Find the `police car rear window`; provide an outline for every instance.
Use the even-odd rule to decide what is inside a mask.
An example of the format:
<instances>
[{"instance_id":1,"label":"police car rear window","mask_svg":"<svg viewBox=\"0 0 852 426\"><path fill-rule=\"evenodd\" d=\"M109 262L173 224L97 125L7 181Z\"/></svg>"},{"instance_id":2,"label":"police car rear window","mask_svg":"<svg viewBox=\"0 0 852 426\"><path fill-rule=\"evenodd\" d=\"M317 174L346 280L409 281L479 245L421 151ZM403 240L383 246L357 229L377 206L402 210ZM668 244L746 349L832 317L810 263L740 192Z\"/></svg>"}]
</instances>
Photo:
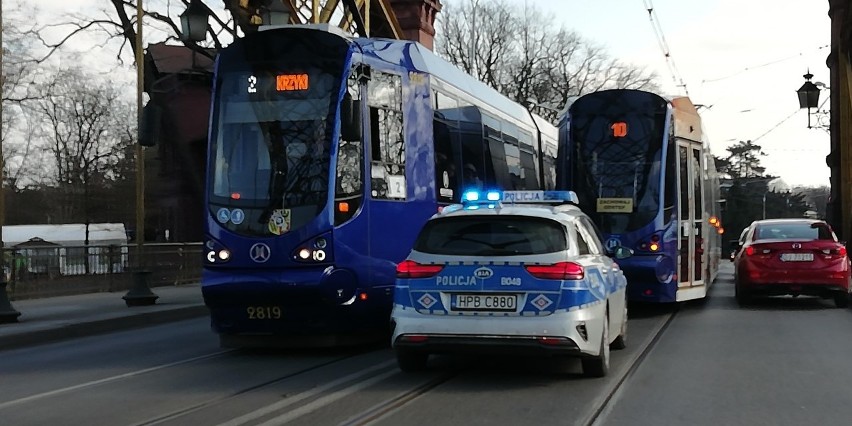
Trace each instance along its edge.
<instances>
[{"instance_id":1,"label":"police car rear window","mask_svg":"<svg viewBox=\"0 0 852 426\"><path fill-rule=\"evenodd\" d=\"M555 221L546 219L514 216L486 217L481 216L451 217L429 221L422 230L413 248L419 252L448 255L483 256L503 256L541 254L562 251L567 249L566 233L562 225Z\"/></svg>"}]
</instances>

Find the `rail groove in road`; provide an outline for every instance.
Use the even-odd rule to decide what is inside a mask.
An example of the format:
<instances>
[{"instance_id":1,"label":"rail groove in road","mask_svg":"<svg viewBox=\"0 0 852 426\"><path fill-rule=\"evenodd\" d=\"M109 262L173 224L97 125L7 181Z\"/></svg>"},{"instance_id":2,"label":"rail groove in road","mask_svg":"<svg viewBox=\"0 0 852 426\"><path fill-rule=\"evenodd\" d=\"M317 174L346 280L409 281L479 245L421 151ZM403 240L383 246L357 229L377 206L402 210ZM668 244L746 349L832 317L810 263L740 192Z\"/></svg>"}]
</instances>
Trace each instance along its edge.
<instances>
[{"instance_id":1,"label":"rail groove in road","mask_svg":"<svg viewBox=\"0 0 852 426\"><path fill-rule=\"evenodd\" d=\"M363 426L370 425L392 414L406 405L410 403L418 397L459 375L458 371L443 374L411 390L401 393L394 397L377 404L361 413L355 415L340 423L341 426Z\"/></svg>"},{"instance_id":2,"label":"rail groove in road","mask_svg":"<svg viewBox=\"0 0 852 426\"><path fill-rule=\"evenodd\" d=\"M259 384L245 388L227 395L209 400L201 403L134 424L133 426L150 426L174 420L191 413L196 412L230 399L260 389L276 384L300 375L327 367L331 365L357 356L357 353L337 358L275 378ZM385 364L380 364L345 377L333 382L304 393L298 394L281 401L282 407L287 406L325 391L330 387L361 376L376 369ZM241 425L281 408L273 408L269 406L221 424L218 426L232 426Z\"/></svg>"},{"instance_id":3,"label":"rail groove in road","mask_svg":"<svg viewBox=\"0 0 852 426\"><path fill-rule=\"evenodd\" d=\"M604 419L611 402L618 398L615 398L622 388L624 383L634 374L643 361L660 339L664 332L673 321L677 313L679 308L675 307L673 312L669 316L648 338L642 350L629 362L629 366L623 375L614 382L609 389L601 394L593 405L594 409L589 414L586 418L576 424L587 426L601 426L600 421Z\"/></svg>"}]
</instances>

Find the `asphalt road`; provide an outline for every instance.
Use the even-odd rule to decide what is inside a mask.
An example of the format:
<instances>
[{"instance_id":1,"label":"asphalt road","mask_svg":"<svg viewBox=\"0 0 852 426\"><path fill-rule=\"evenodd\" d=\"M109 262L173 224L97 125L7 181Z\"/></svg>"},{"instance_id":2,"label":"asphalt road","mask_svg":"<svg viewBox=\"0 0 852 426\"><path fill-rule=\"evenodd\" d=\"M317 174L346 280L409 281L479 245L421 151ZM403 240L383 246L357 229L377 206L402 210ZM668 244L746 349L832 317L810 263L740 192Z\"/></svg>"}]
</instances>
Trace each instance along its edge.
<instances>
[{"instance_id":1,"label":"asphalt road","mask_svg":"<svg viewBox=\"0 0 852 426\"><path fill-rule=\"evenodd\" d=\"M434 357L427 372L409 375L398 371L391 350L385 345L330 350L250 351L221 350L206 317L0 352L0 425L74 424L99 425L459 425L547 424L650 425L847 425L852 420L851 373L847 366L851 350L852 310L834 308L832 302L809 298L771 298L743 310L734 303L730 267L725 268L706 303L689 303L677 310L631 306L628 349L613 352L613 368L607 379L582 378L579 363L514 357Z\"/></svg>"},{"instance_id":2,"label":"asphalt road","mask_svg":"<svg viewBox=\"0 0 852 426\"><path fill-rule=\"evenodd\" d=\"M680 310L645 359L627 379L598 420L599 425L847 425L852 424L852 336L852 309L836 309L830 299L780 297L763 299L744 309L735 303L731 271L727 268L711 291L711 298L703 305L687 305Z\"/></svg>"},{"instance_id":3,"label":"asphalt road","mask_svg":"<svg viewBox=\"0 0 852 426\"><path fill-rule=\"evenodd\" d=\"M670 310L651 309L635 311L630 322L628 349L613 352L611 375L603 380L582 378L578 361L559 362L507 357L435 357L428 372L407 375L398 370L391 350L385 345L339 350L249 352L220 349L204 318L0 352L0 424L21 425L68 424L105 425L244 425L273 424L434 424L587 424L669 318Z\"/></svg>"}]
</instances>

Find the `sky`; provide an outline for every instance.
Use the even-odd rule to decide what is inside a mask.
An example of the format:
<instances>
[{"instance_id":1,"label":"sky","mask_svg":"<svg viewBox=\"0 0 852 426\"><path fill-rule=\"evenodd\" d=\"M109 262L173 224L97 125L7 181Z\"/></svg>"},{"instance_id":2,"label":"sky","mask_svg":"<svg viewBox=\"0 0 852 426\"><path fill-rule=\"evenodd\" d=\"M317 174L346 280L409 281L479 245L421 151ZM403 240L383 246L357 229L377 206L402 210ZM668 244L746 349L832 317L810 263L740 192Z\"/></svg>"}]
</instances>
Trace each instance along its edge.
<instances>
[{"instance_id":1,"label":"sky","mask_svg":"<svg viewBox=\"0 0 852 426\"><path fill-rule=\"evenodd\" d=\"M647 10L649 5L653 8L678 76L683 82L693 103L709 106L700 110L713 154L720 157L727 156L726 148L738 141L751 140L760 145L766 156L760 159L768 174L781 177L789 186L828 186L830 173L824 158L830 151L830 137L826 129L808 129L807 109L799 110L796 91L806 80L802 77L809 69L815 82L830 83L826 59L830 51L830 23L827 0L506 0L520 6L526 2L554 17L554 25L572 29L587 40L602 45L611 56L656 71L666 94L686 95L676 84L659 43ZM819 103L828 99L829 90L822 90ZM811 115L811 125L817 125L817 115ZM830 100L822 108L828 111ZM827 125L827 114L822 121Z\"/></svg>"},{"instance_id":2,"label":"sky","mask_svg":"<svg viewBox=\"0 0 852 426\"><path fill-rule=\"evenodd\" d=\"M666 94L689 95L693 103L708 106L700 110L713 154L720 157L727 156L726 148L738 141L751 140L761 146L766 156L760 159L768 174L778 176L791 186L812 186L829 185L829 171L824 158L830 152L828 131L820 128L807 129L807 110L800 110L795 91L805 82L803 75L809 70L814 76L812 81L829 84L829 70L825 65L830 43L830 23L827 0L504 0L522 6L525 2L553 17L553 27L565 26L589 41L604 47L607 53L626 62L656 71ZM63 0L63 13L76 12L82 13L104 8L103 0ZM649 6L654 9L656 22L662 30L676 74L671 73L647 11ZM87 58L99 55L106 59L114 57L114 51L102 52L92 49L93 41L79 39L76 43L85 47ZM65 55L63 61L79 61L79 53ZM56 15L44 10L39 14L42 22ZM820 104L828 98L829 90L822 90ZM214 8L221 8L219 2L206 0ZM811 123L817 125L817 115L811 115ZM446 3L468 0L442 0ZM678 84L685 83L686 91ZM829 102L822 109L828 110Z\"/></svg>"}]
</instances>

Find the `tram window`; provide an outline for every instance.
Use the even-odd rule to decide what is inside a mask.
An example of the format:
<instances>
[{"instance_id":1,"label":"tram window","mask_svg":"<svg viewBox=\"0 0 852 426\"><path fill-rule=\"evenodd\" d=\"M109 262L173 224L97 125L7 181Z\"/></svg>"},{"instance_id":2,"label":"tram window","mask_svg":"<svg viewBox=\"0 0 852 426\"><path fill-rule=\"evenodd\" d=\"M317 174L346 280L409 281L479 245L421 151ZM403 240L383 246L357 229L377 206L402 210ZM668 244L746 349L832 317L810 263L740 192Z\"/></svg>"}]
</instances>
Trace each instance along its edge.
<instances>
[{"instance_id":1,"label":"tram window","mask_svg":"<svg viewBox=\"0 0 852 426\"><path fill-rule=\"evenodd\" d=\"M665 214L664 219L668 221L675 205L676 191L676 173L675 164L676 164L674 143L670 139L665 167L664 207Z\"/></svg>"},{"instance_id":2,"label":"tram window","mask_svg":"<svg viewBox=\"0 0 852 426\"><path fill-rule=\"evenodd\" d=\"M680 211L682 220L687 220L689 217L689 199L690 189L688 185L688 160L689 162L687 147L683 146L678 147L679 153L680 179Z\"/></svg>"},{"instance_id":3,"label":"tram window","mask_svg":"<svg viewBox=\"0 0 852 426\"><path fill-rule=\"evenodd\" d=\"M378 73L368 83L368 99L370 123L371 157L371 193L374 198L387 199L407 199L407 193L405 175L405 149L403 133L403 118L401 104L401 78L395 75Z\"/></svg>"},{"instance_id":4,"label":"tram window","mask_svg":"<svg viewBox=\"0 0 852 426\"><path fill-rule=\"evenodd\" d=\"M522 172L520 158L520 152L518 147L509 143L504 143L505 159L508 171L508 176L510 184L504 188L515 190L523 189L522 180Z\"/></svg>"},{"instance_id":5,"label":"tram window","mask_svg":"<svg viewBox=\"0 0 852 426\"><path fill-rule=\"evenodd\" d=\"M541 188L538 181L538 176L536 172L536 165L534 156L531 152L521 151L521 169L524 185L524 189L537 189Z\"/></svg>"},{"instance_id":6,"label":"tram window","mask_svg":"<svg viewBox=\"0 0 852 426\"><path fill-rule=\"evenodd\" d=\"M507 165L507 159L504 144L499 140L492 138L487 138L487 148L490 155L486 156L485 173L484 183L492 187L507 188L512 188L512 182Z\"/></svg>"},{"instance_id":7,"label":"tram window","mask_svg":"<svg viewBox=\"0 0 852 426\"><path fill-rule=\"evenodd\" d=\"M362 197L363 183L363 146L360 139L351 141L344 140L342 136L338 143L336 179L335 214L335 224L339 225L353 216L360 206ZM348 85L348 92L353 100L360 100L360 88L356 78L350 77Z\"/></svg>"},{"instance_id":8,"label":"tram window","mask_svg":"<svg viewBox=\"0 0 852 426\"><path fill-rule=\"evenodd\" d=\"M533 137L530 133L522 131L518 135L519 148L524 149L531 151L535 151L536 150Z\"/></svg>"},{"instance_id":9,"label":"tram window","mask_svg":"<svg viewBox=\"0 0 852 426\"><path fill-rule=\"evenodd\" d=\"M700 161L700 151L697 149L692 149L693 175L693 188L692 188L694 200L694 205L695 219L702 219L704 210L702 206L702 182L703 184Z\"/></svg>"},{"instance_id":10,"label":"tram window","mask_svg":"<svg viewBox=\"0 0 852 426\"><path fill-rule=\"evenodd\" d=\"M438 202L452 202L458 200L459 190L457 167L454 153L452 147L451 131L448 124L438 117L440 113L436 112L436 117L433 121L433 134L435 154L435 162L437 197Z\"/></svg>"},{"instance_id":11,"label":"tram window","mask_svg":"<svg viewBox=\"0 0 852 426\"><path fill-rule=\"evenodd\" d=\"M484 186L484 163L485 151L480 133L474 133L463 131L460 133L462 150L463 176L463 189L474 188L482 189Z\"/></svg>"},{"instance_id":12,"label":"tram window","mask_svg":"<svg viewBox=\"0 0 852 426\"><path fill-rule=\"evenodd\" d=\"M482 117L482 121L484 128L484 137L491 137L497 139L501 139L501 125L500 121L483 113Z\"/></svg>"}]
</instances>

